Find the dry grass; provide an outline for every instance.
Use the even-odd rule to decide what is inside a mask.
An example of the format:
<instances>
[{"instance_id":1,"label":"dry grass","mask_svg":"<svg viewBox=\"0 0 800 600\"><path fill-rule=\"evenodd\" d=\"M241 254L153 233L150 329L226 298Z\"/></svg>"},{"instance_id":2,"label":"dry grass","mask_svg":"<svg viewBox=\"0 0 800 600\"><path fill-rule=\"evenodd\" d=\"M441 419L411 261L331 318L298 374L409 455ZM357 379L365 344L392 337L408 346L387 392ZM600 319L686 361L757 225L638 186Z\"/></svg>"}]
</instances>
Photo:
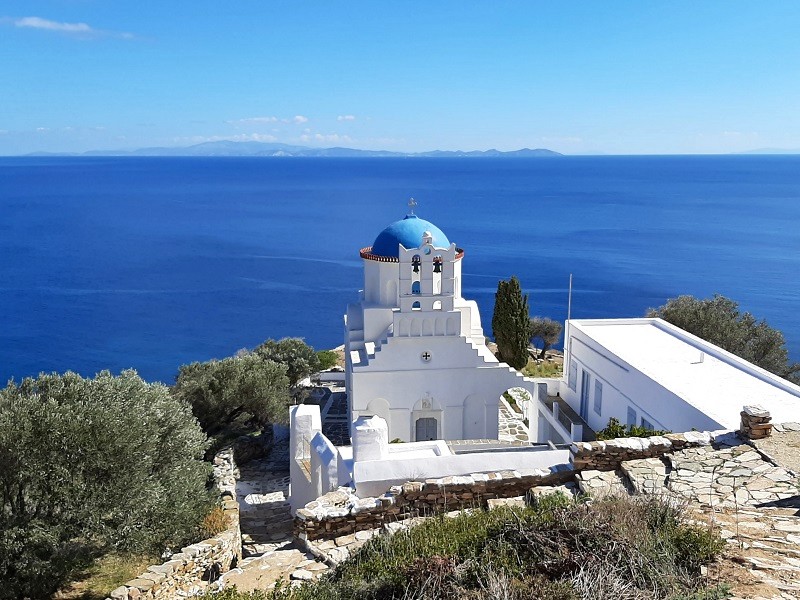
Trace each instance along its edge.
<instances>
[{"instance_id":1,"label":"dry grass","mask_svg":"<svg viewBox=\"0 0 800 600\"><path fill-rule=\"evenodd\" d=\"M58 600L104 600L112 590L146 571L148 566L162 563L159 557L144 555L125 555L111 554L98 559L67 588L60 592L54 597Z\"/></svg>"}]
</instances>

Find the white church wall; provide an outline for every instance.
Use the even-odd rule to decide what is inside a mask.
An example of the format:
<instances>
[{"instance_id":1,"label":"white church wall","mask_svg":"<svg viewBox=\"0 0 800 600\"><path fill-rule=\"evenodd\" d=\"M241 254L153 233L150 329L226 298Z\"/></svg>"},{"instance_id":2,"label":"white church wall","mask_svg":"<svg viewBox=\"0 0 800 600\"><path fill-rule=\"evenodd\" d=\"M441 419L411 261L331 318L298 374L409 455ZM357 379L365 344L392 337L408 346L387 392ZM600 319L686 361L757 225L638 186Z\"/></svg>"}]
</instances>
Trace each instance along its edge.
<instances>
[{"instance_id":1,"label":"white church wall","mask_svg":"<svg viewBox=\"0 0 800 600\"><path fill-rule=\"evenodd\" d=\"M358 417L353 423L351 430L353 457L355 463L364 461L385 460L389 455L388 425L385 419L378 416Z\"/></svg>"},{"instance_id":2,"label":"white church wall","mask_svg":"<svg viewBox=\"0 0 800 600\"><path fill-rule=\"evenodd\" d=\"M380 307L365 307L363 311L363 324L364 340L369 341L380 342L386 335L389 328L393 323L393 312L390 308Z\"/></svg>"},{"instance_id":3,"label":"white church wall","mask_svg":"<svg viewBox=\"0 0 800 600\"><path fill-rule=\"evenodd\" d=\"M353 472L357 496L362 497L375 497L385 492L393 485L398 485L411 480L423 481L426 479L507 470L515 470L524 475L528 475L539 469L548 469L550 466L569 463L569 450L537 450L523 449L525 450L483 452L435 457L416 458L401 460L385 460L354 463Z\"/></svg>"},{"instance_id":4,"label":"white church wall","mask_svg":"<svg viewBox=\"0 0 800 600\"><path fill-rule=\"evenodd\" d=\"M311 441L311 458L310 462L312 486L318 497L338 487L338 468L337 451L335 447L325 435L318 431Z\"/></svg>"},{"instance_id":5,"label":"white church wall","mask_svg":"<svg viewBox=\"0 0 800 600\"><path fill-rule=\"evenodd\" d=\"M289 413L290 479L289 500L292 510L296 510L317 497L318 484L311 479L311 441L317 433L321 433L321 421L319 407L315 405L299 405L290 407Z\"/></svg>"}]
</instances>

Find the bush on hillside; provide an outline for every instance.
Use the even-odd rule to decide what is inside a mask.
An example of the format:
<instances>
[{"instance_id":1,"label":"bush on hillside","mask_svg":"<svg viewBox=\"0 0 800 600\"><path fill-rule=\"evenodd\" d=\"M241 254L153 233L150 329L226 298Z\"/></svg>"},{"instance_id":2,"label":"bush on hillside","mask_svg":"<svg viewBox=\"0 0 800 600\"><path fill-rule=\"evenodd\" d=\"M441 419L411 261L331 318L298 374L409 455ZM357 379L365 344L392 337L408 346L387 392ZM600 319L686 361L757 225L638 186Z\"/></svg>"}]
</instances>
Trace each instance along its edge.
<instances>
[{"instance_id":1,"label":"bush on hillside","mask_svg":"<svg viewBox=\"0 0 800 600\"><path fill-rule=\"evenodd\" d=\"M356 554L320 580L295 588L282 587L272 592L242 594L230 589L215 597L219 600L334 600L422 599L521 600L535 599L564 600L620 598L655 599L690 597L703 590L707 599L724 597L720 588L706 590L699 568L719 555L725 544L712 530L686 523L683 508L656 497L596 499L591 505L575 503L560 494L543 497L526 509L502 508L489 511L477 510L452 518L438 517L402 533L374 538Z\"/></svg>"},{"instance_id":2,"label":"bush on hillside","mask_svg":"<svg viewBox=\"0 0 800 600\"><path fill-rule=\"evenodd\" d=\"M204 362L197 362L181 366L173 392L174 396L190 405L194 414L207 434L220 440L227 439L262 428L268 424L276 422L286 422L288 415L287 408L290 402L289 385L285 366L265 358L260 353L244 352L232 357Z\"/></svg>"},{"instance_id":3,"label":"bush on hillside","mask_svg":"<svg viewBox=\"0 0 800 600\"><path fill-rule=\"evenodd\" d=\"M319 360L319 370L326 370L330 369L338 364L338 356L336 352L332 350L323 350L317 352L317 356Z\"/></svg>"},{"instance_id":4,"label":"bush on hillside","mask_svg":"<svg viewBox=\"0 0 800 600\"><path fill-rule=\"evenodd\" d=\"M213 502L208 486L211 466L201 460L208 442L187 404L173 397L164 385L146 383L132 370L115 377L105 370L90 380L74 373L41 375L0 389L0 554L0 598L46 598L90 558L111 550L160 552L191 540Z\"/></svg>"},{"instance_id":5,"label":"bush on hillside","mask_svg":"<svg viewBox=\"0 0 800 600\"><path fill-rule=\"evenodd\" d=\"M277 341L269 339L256 348L254 352L263 358L285 366L290 385L295 386L303 379L320 370L320 358L313 348L305 343L301 338L285 338Z\"/></svg>"},{"instance_id":6,"label":"bush on hillside","mask_svg":"<svg viewBox=\"0 0 800 600\"><path fill-rule=\"evenodd\" d=\"M656 309L648 309L647 317L659 317L678 327L726 350L772 373L796 383L800 383L800 363L790 363L783 333L769 326L765 320L758 321L753 315L747 312L740 312L738 305L735 301L718 294L710 299L698 299L686 294L669 300L666 304Z\"/></svg>"}]
</instances>

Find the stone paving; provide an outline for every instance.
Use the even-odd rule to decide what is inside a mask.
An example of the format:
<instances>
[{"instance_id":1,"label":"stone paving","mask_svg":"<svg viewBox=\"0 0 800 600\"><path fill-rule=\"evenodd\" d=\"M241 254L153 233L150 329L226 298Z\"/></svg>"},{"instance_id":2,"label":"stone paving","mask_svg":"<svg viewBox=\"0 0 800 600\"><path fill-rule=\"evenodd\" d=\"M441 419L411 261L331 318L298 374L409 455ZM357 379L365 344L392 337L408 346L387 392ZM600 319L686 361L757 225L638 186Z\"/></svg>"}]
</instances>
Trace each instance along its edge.
<instances>
[{"instance_id":1,"label":"stone paving","mask_svg":"<svg viewBox=\"0 0 800 600\"><path fill-rule=\"evenodd\" d=\"M499 407L499 440L509 442L519 441L530 442L529 428L524 423L522 414L515 411L504 398L501 397Z\"/></svg>"},{"instance_id":2,"label":"stone paving","mask_svg":"<svg viewBox=\"0 0 800 600\"><path fill-rule=\"evenodd\" d=\"M223 577L223 586L236 585L237 589L244 591L271 589L279 580L300 582L312 579L328 569L327 565L317 561L315 557L302 550L295 544L292 534L292 517L287 499L289 486L288 439L283 438L276 440L268 458L249 462L240 468L241 477L237 483L237 495L240 505L240 522L243 544L243 559L236 568Z\"/></svg>"},{"instance_id":3,"label":"stone paving","mask_svg":"<svg viewBox=\"0 0 800 600\"><path fill-rule=\"evenodd\" d=\"M716 528L729 544L725 559L709 567L707 575L710 580L731 583L736 598L769 599L800 598L800 495L797 476L790 470L774 464L752 446L732 435L719 439L716 445L689 449L665 455L663 459L655 458L625 461L617 471L584 471L578 475L580 491L594 497L619 493L663 494L686 503L695 523ZM780 431L773 435L771 443L780 447Z\"/></svg>"}]
</instances>

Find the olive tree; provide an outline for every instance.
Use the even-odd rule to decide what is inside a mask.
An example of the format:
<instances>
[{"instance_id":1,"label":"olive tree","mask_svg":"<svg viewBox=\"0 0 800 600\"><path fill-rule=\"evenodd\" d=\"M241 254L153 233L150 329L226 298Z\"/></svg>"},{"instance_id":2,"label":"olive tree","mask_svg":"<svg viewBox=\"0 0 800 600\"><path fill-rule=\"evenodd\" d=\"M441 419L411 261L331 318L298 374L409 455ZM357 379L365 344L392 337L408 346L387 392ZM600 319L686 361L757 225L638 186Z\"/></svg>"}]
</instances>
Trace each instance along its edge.
<instances>
[{"instance_id":1,"label":"olive tree","mask_svg":"<svg viewBox=\"0 0 800 600\"><path fill-rule=\"evenodd\" d=\"M213 500L208 485L211 466L202 460L208 441L187 404L172 396L164 385L146 383L132 370L115 377L105 371L90 379L73 373L45 374L16 383L12 380L0 393L0 581L0 598L46 598L88 559L112 549L141 552L156 552L191 541Z\"/></svg>"},{"instance_id":2,"label":"olive tree","mask_svg":"<svg viewBox=\"0 0 800 600\"><path fill-rule=\"evenodd\" d=\"M219 436L228 433L242 433L249 429L258 429L275 422L286 422L288 414L287 409L290 402L289 385L286 366L268 359L256 352L244 352L225 359L193 363L181 366L173 391L176 397L189 404L204 430L211 436Z\"/></svg>"},{"instance_id":3,"label":"olive tree","mask_svg":"<svg viewBox=\"0 0 800 600\"><path fill-rule=\"evenodd\" d=\"M319 371L321 367L320 358L313 348L305 343L301 338L285 338L277 341L270 339L263 343L255 349L255 353L263 358L286 366L286 374L291 386L296 386L300 380Z\"/></svg>"},{"instance_id":4,"label":"olive tree","mask_svg":"<svg viewBox=\"0 0 800 600\"><path fill-rule=\"evenodd\" d=\"M519 280L513 275L509 281L502 280L498 282L492 324L492 328L500 359L516 369L521 369L528 363L528 348L530 336L530 319L528 309L528 295L523 296Z\"/></svg>"},{"instance_id":5,"label":"olive tree","mask_svg":"<svg viewBox=\"0 0 800 600\"><path fill-rule=\"evenodd\" d=\"M562 324L547 317L539 317L537 316L530 319L530 337L531 341L538 339L542 341L542 349L539 355L539 359L545 359L546 351L559 341L562 330Z\"/></svg>"},{"instance_id":6,"label":"olive tree","mask_svg":"<svg viewBox=\"0 0 800 600\"><path fill-rule=\"evenodd\" d=\"M790 363L784 337L780 331L769 326L765 320L757 320L750 312L740 312L737 302L718 294L709 299L698 299L689 295L684 295L668 300L666 304L655 309L648 309L647 317L659 317L758 366L779 376L799 383L800 364Z\"/></svg>"}]
</instances>

